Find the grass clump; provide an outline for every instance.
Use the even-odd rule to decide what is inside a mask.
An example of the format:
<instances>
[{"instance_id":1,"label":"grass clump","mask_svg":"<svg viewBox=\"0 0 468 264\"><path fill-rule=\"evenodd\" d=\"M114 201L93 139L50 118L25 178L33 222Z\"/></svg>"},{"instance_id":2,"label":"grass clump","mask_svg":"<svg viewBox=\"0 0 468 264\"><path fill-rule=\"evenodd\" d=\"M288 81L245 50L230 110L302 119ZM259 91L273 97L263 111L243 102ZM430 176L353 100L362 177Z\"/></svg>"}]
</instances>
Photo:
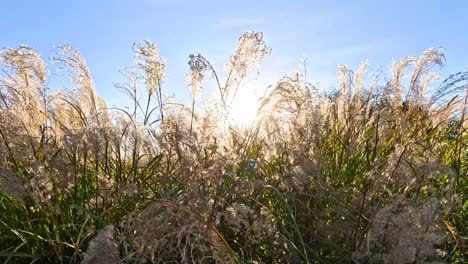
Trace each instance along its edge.
<instances>
[{"instance_id":1,"label":"grass clump","mask_svg":"<svg viewBox=\"0 0 468 264\"><path fill-rule=\"evenodd\" d=\"M146 42L134 46L135 64L123 71L127 81L116 86L131 98L132 108L111 110L97 94L85 61L77 50L69 46L58 47L53 62L69 75L76 89L49 92L46 64L34 49L23 46L16 49L4 49L0 55L0 260L4 263L327 263L345 262L364 263L467 262L468 187L467 138L468 73L461 72L444 79L431 70L444 62L443 50L429 49L420 56L412 56L393 63L389 74L368 76L368 64L363 64L354 72L344 66L338 67L339 90L325 95L303 80L300 72L293 76L286 76L270 87L260 101L257 119L250 127L243 128L229 122L229 112L238 90L244 88L246 77L271 51L260 32L248 32L240 37L235 53L228 60L224 79L206 58L199 54L190 55L188 81L193 101L187 106L164 96L165 64L155 44ZM210 75L219 94L202 108L199 98Z\"/></svg>"}]
</instances>

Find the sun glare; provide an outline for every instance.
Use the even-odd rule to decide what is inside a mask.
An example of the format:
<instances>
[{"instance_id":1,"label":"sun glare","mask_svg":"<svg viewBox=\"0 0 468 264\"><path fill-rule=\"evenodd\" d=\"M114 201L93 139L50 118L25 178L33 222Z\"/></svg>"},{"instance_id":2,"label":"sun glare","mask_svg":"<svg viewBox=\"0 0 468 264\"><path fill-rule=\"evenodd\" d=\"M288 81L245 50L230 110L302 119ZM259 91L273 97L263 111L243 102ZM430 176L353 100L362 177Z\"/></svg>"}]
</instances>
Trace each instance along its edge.
<instances>
[{"instance_id":1,"label":"sun glare","mask_svg":"<svg viewBox=\"0 0 468 264\"><path fill-rule=\"evenodd\" d=\"M256 95L255 90L250 87L242 87L238 92L233 102L232 103L231 108L229 112L229 119L233 124L241 126L250 126L254 122L257 115L258 108L259 104L259 97Z\"/></svg>"}]
</instances>

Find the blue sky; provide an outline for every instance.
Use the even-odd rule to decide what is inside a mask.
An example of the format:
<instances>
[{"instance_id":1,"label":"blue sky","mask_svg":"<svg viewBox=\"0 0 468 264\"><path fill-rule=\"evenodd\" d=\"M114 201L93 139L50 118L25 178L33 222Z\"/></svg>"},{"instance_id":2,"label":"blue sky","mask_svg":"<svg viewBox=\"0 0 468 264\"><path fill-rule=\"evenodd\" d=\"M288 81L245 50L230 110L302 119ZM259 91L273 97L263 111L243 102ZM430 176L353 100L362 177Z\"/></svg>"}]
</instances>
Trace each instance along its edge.
<instances>
[{"instance_id":1,"label":"blue sky","mask_svg":"<svg viewBox=\"0 0 468 264\"><path fill-rule=\"evenodd\" d=\"M1 21L0 47L16 47L22 43L39 50L46 60L52 55L50 51L54 45L69 44L79 49L87 61L99 94L113 105L122 102L113 84L122 80L118 70L132 64L132 44L147 39L157 43L162 56L167 59L168 77L165 87L166 94L176 94L181 101L187 100L189 95L184 79L188 69L187 61L189 53L200 52L222 71L223 65L234 50L238 37L247 30L263 31L268 44L273 50L272 55L262 63L262 83L272 83L285 73L293 73L302 56L307 58L307 79L314 83L320 81L320 87L325 89L334 84L337 64L344 64L354 68L366 58L374 70L387 68L393 58L397 59L407 55L418 55L429 47L445 47L447 62L442 73L452 73L467 69L468 61L467 50L468 2L460 1L300 1L251 0L225 1L149 0L40 1L3 0L0 4L2 12Z\"/></svg>"}]
</instances>

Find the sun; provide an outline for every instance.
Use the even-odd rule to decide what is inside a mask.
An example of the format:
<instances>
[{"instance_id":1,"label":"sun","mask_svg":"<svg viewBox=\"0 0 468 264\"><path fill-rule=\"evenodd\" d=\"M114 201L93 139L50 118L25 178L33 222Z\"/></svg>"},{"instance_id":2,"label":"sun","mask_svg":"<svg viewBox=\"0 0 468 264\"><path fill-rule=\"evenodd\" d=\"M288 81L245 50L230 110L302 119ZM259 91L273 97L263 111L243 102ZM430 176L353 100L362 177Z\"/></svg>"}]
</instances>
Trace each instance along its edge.
<instances>
[{"instance_id":1,"label":"sun","mask_svg":"<svg viewBox=\"0 0 468 264\"><path fill-rule=\"evenodd\" d=\"M229 113L228 117L230 122L237 126L247 127L253 124L257 116L258 109L259 105L259 97L255 94L255 89L250 89L253 87L246 86L239 89L230 107Z\"/></svg>"}]
</instances>

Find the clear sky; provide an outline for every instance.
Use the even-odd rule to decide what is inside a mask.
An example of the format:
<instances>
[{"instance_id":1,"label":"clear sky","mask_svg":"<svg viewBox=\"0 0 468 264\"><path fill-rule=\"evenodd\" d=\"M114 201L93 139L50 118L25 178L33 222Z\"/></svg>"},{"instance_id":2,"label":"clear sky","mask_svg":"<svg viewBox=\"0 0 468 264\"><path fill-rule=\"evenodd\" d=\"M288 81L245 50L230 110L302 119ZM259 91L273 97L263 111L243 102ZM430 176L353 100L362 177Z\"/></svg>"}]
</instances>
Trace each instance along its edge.
<instances>
[{"instance_id":1,"label":"clear sky","mask_svg":"<svg viewBox=\"0 0 468 264\"><path fill-rule=\"evenodd\" d=\"M407 55L418 55L430 47L445 47L447 63L443 70L444 74L467 70L468 58L466 50L468 46L468 1L377 1L304 1L247 0L225 1L153 0L105 0L47 1L1 0L0 4L1 20L0 47L16 47L22 43L39 50L46 60L51 56L50 51L54 45L69 44L79 49L87 61L99 94L112 104L121 102L113 84L122 80L118 70L132 64L132 44L147 39L157 43L161 53L167 60L169 78L164 89L167 94L176 94L179 99L187 100L188 93L184 78L188 70L188 54L199 51L221 69L234 49L238 38L246 30L262 31L266 41L273 50L272 55L262 63L263 80L272 83L284 73L292 73L302 57L307 57L307 79L312 82L320 81L320 87L324 89L331 86L336 78L337 64L344 64L354 68L366 58L374 70L387 68L393 57L397 59Z\"/></svg>"}]
</instances>

